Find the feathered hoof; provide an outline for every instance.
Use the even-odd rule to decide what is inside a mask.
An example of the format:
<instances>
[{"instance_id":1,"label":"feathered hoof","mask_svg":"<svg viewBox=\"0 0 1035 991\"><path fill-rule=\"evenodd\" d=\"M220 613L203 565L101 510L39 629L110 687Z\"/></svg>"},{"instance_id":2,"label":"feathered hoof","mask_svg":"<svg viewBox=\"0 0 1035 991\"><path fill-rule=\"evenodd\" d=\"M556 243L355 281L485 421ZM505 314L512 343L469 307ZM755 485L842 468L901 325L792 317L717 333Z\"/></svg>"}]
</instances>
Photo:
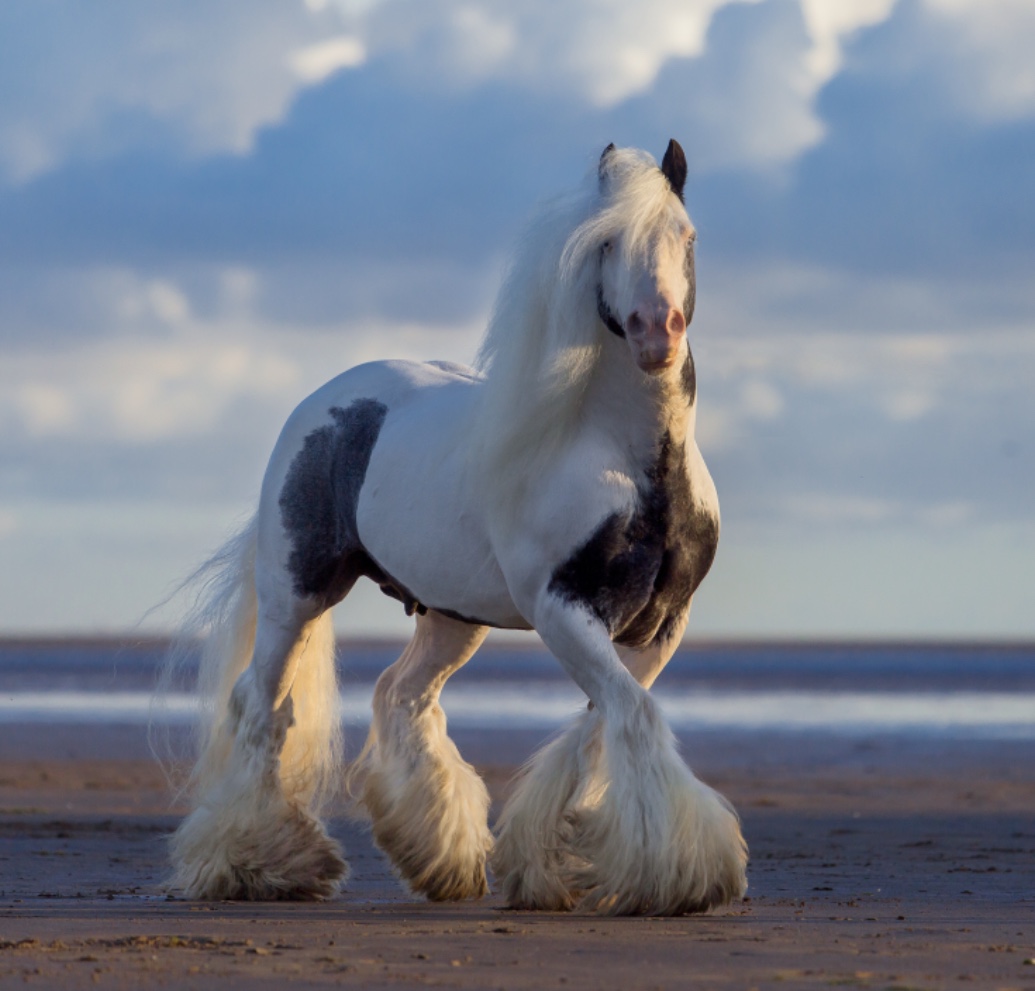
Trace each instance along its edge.
<instances>
[{"instance_id":1,"label":"feathered hoof","mask_svg":"<svg viewBox=\"0 0 1035 991\"><path fill-rule=\"evenodd\" d=\"M209 809L202 807L187 818L173 837L172 850L176 871L170 887L190 899L267 901L278 900L324 900L335 895L349 873L340 845L328 835L320 823L299 809L288 806L279 817L270 816L248 825L219 822Z\"/></svg>"},{"instance_id":2,"label":"feathered hoof","mask_svg":"<svg viewBox=\"0 0 1035 991\"><path fill-rule=\"evenodd\" d=\"M487 826L488 795L483 784L472 769L458 763L440 765L437 774L417 774L404 778L391 767L377 766L369 771L364 783L363 803L371 817L373 836L378 847L388 855L400 877L413 892L434 901L455 901L481 898L489 892L486 874L486 862L493 840Z\"/></svg>"},{"instance_id":3,"label":"feathered hoof","mask_svg":"<svg viewBox=\"0 0 1035 991\"><path fill-rule=\"evenodd\" d=\"M575 911L603 915L615 915L677 916L703 913L726 906L743 896L747 887L745 873L734 868L724 876L704 884L693 882L666 890L660 886L654 888L639 886L616 891L605 879L594 879L591 873L579 879L586 887L575 907Z\"/></svg>"},{"instance_id":4,"label":"feathered hoof","mask_svg":"<svg viewBox=\"0 0 1035 991\"><path fill-rule=\"evenodd\" d=\"M570 861L571 855L567 840L558 831L548 848L544 845L535 846L530 836L521 837L526 841L523 845L515 834L521 833L517 828L504 828L497 838L490 865L498 886L508 907L515 910L570 911L578 903L581 893L572 889L566 879L571 875Z\"/></svg>"},{"instance_id":5,"label":"feathered hoof","mask_svg":"<svg viewBox=\"0 0 1035 991\"><path fill-rule=\"evenodd\" d=\"M403 852L397 846L390 856L399 875L413 893L421 895L434 902L459 901L484 897L489 891L487 880L484 854L471 858L465 863L435 864L428 865L421 850L411 847ZM385 830L374 830L374 836L379 846L388 852L393 839L385 835Z\"/></svg>"},{"instance_id":6,"label":"feathered hoof","mask_svg":"<svg viewBox=\"0 0 1035 991\"><path fill-rule=\"evenodd\" d=\"M572 910L579 901L579 893L571 890L557 874L534 868L505 870L498 866L494 859L492 868L507 907L516 910L549 911L564 912Z\"/></svg>"},{"instance_id":7,"label":"feathered hoof","mask_svg":"<svg viewBox=\"0 0 1035 991\"><path fill-rule=\"evenodd\" d=\"M572 845L577 853L576 863L582 862L566 879L570 889L582 891L575 911L609 915L671 916L707 912L742 898L747 889L746 868L748 855L735 812L722 797L695 780L699 790L694 801L672 811L679 813L659 842L647 845L628 832L623 842L606 807L581 812Z\"/></svg>"}]
</instances>

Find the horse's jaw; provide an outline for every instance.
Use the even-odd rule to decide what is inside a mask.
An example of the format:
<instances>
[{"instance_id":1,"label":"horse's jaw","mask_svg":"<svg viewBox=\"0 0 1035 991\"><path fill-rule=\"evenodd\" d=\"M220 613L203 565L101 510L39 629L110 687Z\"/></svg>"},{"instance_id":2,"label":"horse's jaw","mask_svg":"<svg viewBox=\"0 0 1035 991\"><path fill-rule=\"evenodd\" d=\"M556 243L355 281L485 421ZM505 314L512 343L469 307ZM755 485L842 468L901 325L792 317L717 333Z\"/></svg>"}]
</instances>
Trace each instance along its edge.
<instances>
[{"instance_id":1,"label":"horse's jaw","mask_svg":"<svg viewBox=\"0 0 1035 991\"><path fill-rule=\"evenodd\" d=\"M636 358L637 367L646 374L653 377L660 376L668 370L676 367L679 362L679 351L669 352L660 357L653 357L649 352L645 354L641 352Z\"/></svg>"}]
</instances>

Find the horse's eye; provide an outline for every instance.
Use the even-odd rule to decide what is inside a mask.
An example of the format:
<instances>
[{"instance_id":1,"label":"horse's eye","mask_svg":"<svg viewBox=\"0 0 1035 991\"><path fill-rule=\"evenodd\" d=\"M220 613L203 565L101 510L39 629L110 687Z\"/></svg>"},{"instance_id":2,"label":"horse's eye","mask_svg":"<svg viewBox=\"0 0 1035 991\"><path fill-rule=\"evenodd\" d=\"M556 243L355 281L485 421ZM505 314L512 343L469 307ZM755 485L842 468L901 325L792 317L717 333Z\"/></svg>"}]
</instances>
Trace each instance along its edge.
<instances>
[{"instance_id":1,"label":"horse's eye","mask_svg":"<svg viewBox=\"0 0 1035 991\"><path fill-rule=\"evenodd\" d=\"M605 241L601 246L601 254L606 255L610 253L613 246L611 241Z\"/></svg>"}]
</instances>

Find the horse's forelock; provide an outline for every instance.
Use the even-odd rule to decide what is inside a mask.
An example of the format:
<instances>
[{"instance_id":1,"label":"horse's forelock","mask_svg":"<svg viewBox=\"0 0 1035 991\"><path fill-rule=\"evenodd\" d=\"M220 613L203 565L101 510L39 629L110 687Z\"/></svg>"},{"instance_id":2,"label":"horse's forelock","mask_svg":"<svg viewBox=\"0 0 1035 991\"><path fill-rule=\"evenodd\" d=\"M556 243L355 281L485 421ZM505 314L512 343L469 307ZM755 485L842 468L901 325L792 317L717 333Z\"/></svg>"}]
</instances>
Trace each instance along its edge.
<instances>
[{"instance_id":1,"label":"horse's forelock","mask_svg":"<svg viewBox=\"0 0 1035 991\"><path fill-rule=\"evenodd\" d=\"M597 194L597 208L570 233L560 257L559 277L572 283L585 265L593 261L603 244L620 236L625 256L630 259L644 255L651 244L658 228L667 218L673 191L669 181L649 155L636 149L616 149L608 155L608 183Z\"/></svg>"}]
</instances>

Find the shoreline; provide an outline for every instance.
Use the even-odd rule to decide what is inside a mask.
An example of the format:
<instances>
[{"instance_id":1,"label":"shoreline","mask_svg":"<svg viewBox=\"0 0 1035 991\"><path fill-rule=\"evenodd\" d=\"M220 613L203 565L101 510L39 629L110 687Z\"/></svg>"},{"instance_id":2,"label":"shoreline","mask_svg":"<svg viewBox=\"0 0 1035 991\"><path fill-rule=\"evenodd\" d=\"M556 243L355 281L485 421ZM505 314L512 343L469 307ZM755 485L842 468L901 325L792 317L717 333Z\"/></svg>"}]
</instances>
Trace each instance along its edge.
<instances>
[{"instance_id":1,"label":"shoreline","mask_svg":"<svg viewBox=\"0 0 1035 991\"><path fill-rule=\"evenodd\" d=\"M1035 654L1035 636L1006 636L947 637L934 635L899 636L821 636L809 637L782 635L763 636L711 635L696 636L691 632L681 642L679 650L754 650L758 649L820 651L844 648L850 650L929 650L967 652L977 650L1015 651ZM138 634L131 631L66 632L62 633L13 631L0 634L0 650L11 648L47 648L80 645L90 648L165 648L175 640L174 632L143 631ZM546 652L546 648L532 630L492 630L483 649L524 650ZM403 649L410 639L404 636L336 635L336 644L339 650L358 649Z\"/></svg>"}]
</instances>

